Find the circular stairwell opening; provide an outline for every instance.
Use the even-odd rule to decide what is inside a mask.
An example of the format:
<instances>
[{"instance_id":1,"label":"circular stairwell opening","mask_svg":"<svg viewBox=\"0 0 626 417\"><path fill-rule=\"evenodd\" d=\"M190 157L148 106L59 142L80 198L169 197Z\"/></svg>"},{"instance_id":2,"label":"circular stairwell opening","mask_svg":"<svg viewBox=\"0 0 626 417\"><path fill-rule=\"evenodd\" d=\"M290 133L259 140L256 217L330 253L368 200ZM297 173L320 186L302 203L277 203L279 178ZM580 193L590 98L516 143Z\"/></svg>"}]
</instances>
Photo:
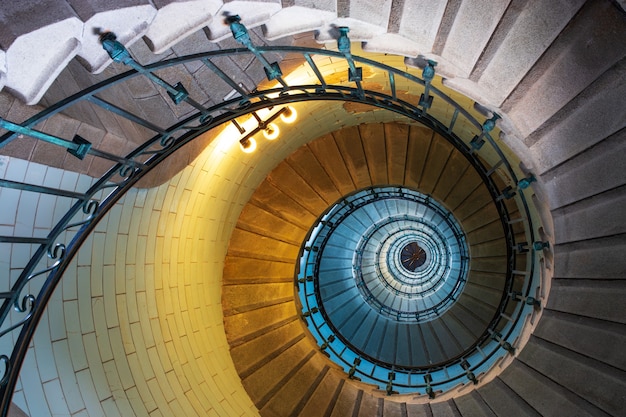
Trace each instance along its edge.
<instances>
[{"instance_id":1,"label":"circular stairwell opening","mask_svg":"<svg viewBox=\"0 0 626 417\"><path fill-rule=\"evenodd\" d=\"M405 187L377 186L358 191L331 205L313 226L305 245L308 249L300 262L307 262L309 250L316 252L313 269L316 304L333 335L355 354L391 368L397 366L409 368L431 366L430 359L419 351L440 349L434 345L421 345L415 341L422 340L420 325L439 319L456 303L463 291L469 270L469 253L465 235L458 221L443 205L427 195ZM396 337L399 333L406 334L408 343L381 343L386 335ZM454 354L459 353L450 349L441 349ZM446 356L443 361L451 360L453 356Z\"/></svg>"},{"instance_id":2,"label":"circular stairwell opening","mask_svg":"<svg viewBox=\"0 0 626 417\"><path fill-rule=\"evenodd\" d=\"M399 260L404 269L410 272L415 272L416 269L422 266L426 262L427 258L426 250L422 247L418 241L411 241L404 246L401 250Z\"/></svg>"}]
</instances>

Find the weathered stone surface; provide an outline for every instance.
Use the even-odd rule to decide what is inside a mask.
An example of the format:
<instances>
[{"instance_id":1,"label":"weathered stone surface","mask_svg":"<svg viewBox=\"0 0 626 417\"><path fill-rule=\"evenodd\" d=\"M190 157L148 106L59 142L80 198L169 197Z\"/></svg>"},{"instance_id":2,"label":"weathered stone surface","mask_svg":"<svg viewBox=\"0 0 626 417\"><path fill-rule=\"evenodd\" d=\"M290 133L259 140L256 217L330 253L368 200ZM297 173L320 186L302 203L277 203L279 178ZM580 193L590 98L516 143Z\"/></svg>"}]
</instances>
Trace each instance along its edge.
<instances>
[{"instance_id":1,"label":"weathered stone surface","mask_svg":"<svg viewBox=\"0 0 626 417\"><path fill-rule=\"evenodd\" d=\"M619 324L551 310L546 310L534 334L541 338L615 367L622 370L626 370L626 361L621 348L626 342L626 328L625 324Z\"/></svg>"},{"instance_id":2,"label":"weathered stone surface","mask_svg":"<svg viewBox=\"0 0 626 417\"><path fill-rule=\"evenodd\" d=\"M501 379L539 413L543 416L558 415L595 416L605 415L602 411L591 405L558 384L519 361L515 361L502 374Z\"/></svg>"},{"instance_id":3,"label":"weathered stone surface","mask_svg":"<svg viewBox=\"0 0 626 417\"><path fill-rule=\"evenodd\" d=\"M626 75L626 58L607 71L598 79L567 104L539 129L524 140L537 164L538 173L540 174L572 158L624 128L626 121L626 109L623 105L623 98L626 94L626 83L622 82Z\"/></svg>"},{"instance_id":4,"label":"weathered stone surface","mask_svg":"<svg viewBox=\"0 0 626 417\"><path fill-rule=\"evenodd\" d=\"M559 279L552 282L552 287L548 301L547 308L572 314L578 314L583 316L625 324L626 320L622 310L614 307L616 306L623 305L623 300L626 295L626 282L623 280L600 281L596 280L573 280Z\"/></svg>"},{"instance_id":5,"label":"weathered stone surface","mask_svg":"<svg viewBox=\"0 0 626 417\"><path fill-rule=\"evenodd\" d=\"M203 1L205 0L185 1L181 2L168 0L166 1L155 2L158 10L147 31L144 37L148 45L153 52L158 54L163 52L188 36L192 33L199 30L213 19L213 17L222 4L221 0Z\"/></svg>"},{"instance_id":6,"label":"weathered stone surface","mask_svg":"<svg viewBox=\"0 0 626 417\"><path fill-rule=\"evenodd\" d=\"M485 0L474 0L470 1L463 1L455 17L442 52L441 57L458 69L457 77L468 77L500 20L508 5L510 0L489 1Z\"/></svg>"},{"instance_id":7,"label":"weathered stone surface","mask_svg":"<svg viewBox=\"0 0 626 417\"><path fill-rule=\"evenodd\" d=\"M501 380L497 378L479 389L480 396L484 399L490 410L498 416L507 416L511 417L515 416L524 417L533 416L540 417L540 414L529 405Z\"/></svg>"},{"instance_id":8,"label":"weathered stone surface","mask_svg":"<svg viewBox=\"0 0 626 417\"><path fill-rule=\"evenodd\" d=\"M620 279L626 277L626 259L624 255L626 251L626 235L622 234L607 237L556 245L554 249L555 268L555 277L566 278L603 279Z\"/></svg>"},{"instance_id":9,"label":"weathered stone surface","mask_svg":"<svg viewBox=\"0 0 626 417\"><path fill-rule=\"evenodd\" d=\"M229 25L225 22L225 17L229 16L238 15L241 17L241 23L245 25L247 29L251 29L261 25L268 21L272 15L281 9L280 0L271 0L266 2L256 1L236 1L224 3L215 14L213 19L208 24L209 38L213 41L218 41L226 38L232 36Z\"/></svg>"},{"instance_id":10,"label":"weathered stone surface","mask_svg":"<svg viewBox=\"0 0 626 417\"><path fill-rule=\"evenodd\" d=\"M542 178L545 184L546 190L549 194L550 204L553 209L565 206L576 201L582 200L626 184L626 127L593 147L586 152L576 156L546 173Z\"/></svg>"},{"instance_id":11,"label":"weathered stone surface","mask_svg":"<svg viewBox=\"0 0 626 417\"><path fill-rule=\"evenodd\" d=\"M559 2L558 6L552 1L533 2L533 7L524 8L512 27L508 31L497 52L488 63L485 63L486 67L482 73L479 82L489 93L493 97L492 102L500 105L509 94L567 24L571 18L583 4L582 0Z\"/></svg>"},{"instance_id":12,"label":"weathered stone surface","mask_svg":"<svg viewBox=\"0 0 626 417\"><path fill-rule=\"evenodd\" d=\"M519 84L502 107L515 121L523 136L529 134L540 126L568 102L618 61L626 56L626 27L624 15L617 10L611 2L587 2ZM602 22L602 30L598 29L597 22Z\"/></svg>"},{"instance_id":13,"label":"weathered stone surface","mask_svg":"<svg viewBox=\"0 0 626 417\"><path fill-rule=\"evenodd\" d=\"M536 338L532 338L520 355L520 360L543 375L550 375L550 380L575 393L582 398L609 415L621 415L626 405L626 398L622 395L626 388L626 373L549 342Z\"/></svg>"},{"instance_id":14,"label":"weathered stone surface","mask_svg":"<svg viewBox=\"0 0 626 417\"><path fill-rule=\"evenodd\" d=\"M334 8L334 4L324 4L324 2L316 2L308 7L297 6L285 7L273 14L269 20L264 25L264 35L270 40L309 31L314 30L322 26L336 17L334 10L326 10L325 6Z\"/></svg>"},{"instance_id":15,"label":"weathered stone surface","mask_svg":"<svg viewBox=\"0 0 626 417\"><path fill-rule=\"evenodd\" d=\"M625 185L614 189L553 211L556 243L563 243L579 241L587 239L614 235L626 232L626 212L622 209L626 203Z\"/></svg>"},{"instance_id":16,"label":"weathered stone surface","mask_svg":"<svg viewBox=\"0 0 626 417\"><path fill-rule=\"evenodd\" d=\"M496 415L485 402L478 391L471 391L470 393L454 399L457 408L463 417L495 417Z\"/></svg>"},{"instance_id":17,"label":"weathered stone surface","mask_svg":"<svg viewBox=\"0 0 626 417\"><path fill-rule=\"evenodd\" d=\"M64 2L42 0L27 6L20 2L10 2L4 6L0 18L0 46L5 52L6 68L0 68L0 73L6 72L6 89L28 105L37 103L53 81L82 47L83 25L69 5ZM40 14L39 10L47 10Z\"/></svg>"},{"instance_id":18,"label":"weathered stone surface","mask_svg":"<svg viewBox=\"0 0 626 417\"><path fill-rule=\"evenodd\" d=\"M116 34L117 40L125 46L129 46L145 34L150 23L156 15L156 10L148 0L120 0L114 5L93 0L67 0L84 23L84 34L82 38L82 45L78 55L81 61L90 72L101 73L112 61L100 43L99 36L105 32L112 32Z\"/></svg>"}]
</instances>

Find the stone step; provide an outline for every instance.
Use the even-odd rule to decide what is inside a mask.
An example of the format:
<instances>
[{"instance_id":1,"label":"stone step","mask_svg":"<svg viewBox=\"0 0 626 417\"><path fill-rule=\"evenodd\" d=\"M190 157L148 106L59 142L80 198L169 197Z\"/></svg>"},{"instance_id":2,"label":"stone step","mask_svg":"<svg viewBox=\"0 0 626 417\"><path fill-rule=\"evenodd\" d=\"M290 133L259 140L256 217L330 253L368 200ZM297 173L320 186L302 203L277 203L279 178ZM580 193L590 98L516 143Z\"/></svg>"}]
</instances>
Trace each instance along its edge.
<instances>
[{"instance_id":1,"label":"stone step","mask_svg":"<svg viewBox=\"0 0 626 417\"><path fill-rule=\"evenodd\" d=\"M332 412L329 413L330 417L341 417L353 415L354 411L358 406L357 399L363 395L361 391L351 384L345 383L340 387L339 392L335 392L335 400L332 406Z\"/></svg>"},{"instance_id":2,"label":"stone step","mask_svg":"<svg viewBox=\"0 0 626 417\"><path fill-rule=\"evenodd\" d=\"M337 149L328 141L324 138L316 140L313 144L306 145L300 148L290 155L285 161L301 178L313 177L316 180L308 183L316 192L326 203L329 206L339 200L343 195L336 185L340 178L350 177L346 169L342 170L339 165L334 165L332 161L337 157L333 152ZM324 166L330 167L336 167L337 173L332 174L333 170L327 171ZM325 155L319 159L318 155Z\"/></svg>"},{"instance_id":3,"label":"stone step","mask_svg":"<svg viewBox=\"0 0 626 417\"><path fill-rule=\"evenodd\" d=\"M237 365L237 369L242 378L247 376L267 365L273 359L289 347L294 345L304 336L301 329L301 324L295 320L284 324L284 325L273 329L252 339L235 346L231 346L231 355L234 361Z\"/></svg>"},{"instance_id":4,"label":"stone step","mask_svg":"<svg viewBox=\"0 0 626 417\"><path fill-rule=\"evenodd\" d=\"M458 397L453 400L461 416L466 417L497 417L481 396L479 391L475 390Z\"/></svg>"},{"instance_id":5,"label":"stone step","mask_svg":"<svg viewBox=\"0 0 626 417\"><path fill-rule=\"evenodd\" d=\"M456 7L448 6L444 19L452 21L450 26L446 27L446 37L439 40L441 51L436 52L441 58L439 63L441 70L448 74L453 74L459 77L468 78L485 49L510 2L506 0L491 2L479 1L463 1Z\"/></svg>"},{"instance_id":6,"label":"stone step","mask_svg":"<svg viewBox=\"0 0 626 417\"><path fill-rule=\"evenodd\" d=\"M514 119L522 135L526 136L538 128L616 63L626 56L626 27L623 16L618 13L614 4L607 2L586 2L522 80L501 107ZM597 22L602 22L603 30L598 32Z\"/></svg>"},{"instance_id":7,"label":"stone step","mask_svg":"<svg viewBox=\"0 0 626 417\"><path fill-rule=\"evenodd\" d=\"M621 347L626 343L626 325L603 320L590 318L570 313L564 313L557 311L546 309L534 333L538 337L609 365L626 372L626 359L622 353Z\"/></svg>"},{"instance_id":8,"label":"stone step","mask_svg":"<svg viewBox=\"0 0 626 417\"><path fill-rule=\"evenodd\" d=\"M626 399L620 394L626 390L626 372L619 370L555 344L548 342L536 337L532 337L520 355L519 360L542 375L549 375L551 380L565 389L576 393L580 398L609 415L620 415L626 406Z\"/></svg>"},{"instance_id":9,"label":"stone step","mask_svg":"<svg viewBox=\"0 0 626 417\"><path fill-rule=\"evenodd\" d=\"M489 304L488 305L489 298L484 299L475 297L471 294L476 292L470 288L469 291L464 291L459 298L457 303L467 314L460 319L470 328L472 328L476 337L480 336L485 331L488 324L493 317L494 313L494 306ZM482 295L480 291L477 292Z\"/></svg>"},{"instance_id":10,"label":"stone step","mask_svg":"<svg viewBox=\"0 0 626 417\"><path fill-rule=\"evenodd\" d=\"M541 415L536 411L510 388L500 378L496 378L485 385L478 390L480 395L484 400L488 408L497 416L518 417L540 417Z\"/></svg>"},{"instance_id":11,"label":"stone step","mask_svg":"<svg viewBox=\"0 0 626 417\"><path fill-rule=\"evenodd\" d=\"M215 14L215 18L208 22L207 26L209 37L212 41L218 41L226 38L232 36L229 25L225 24L224 18L227 16L239 15L243 24L249 29L257 27L269 20L271 16L278 12L281 8L281 4L277 2L249 1L237 1L233 2L224 2Z\"/></svg>"},{"instance_id":12,"label":"stone step","mask_svg":"<svg viewBox=\"0 0 626 417\"><path fill-rule=\"evenodd\" d=\"M344 384L344 379L335 371L326 366L320 372L319 377L321 378L308 398L303 398L305 403L298 416L307 417L320 417L329 415Z\"/></svg>"},{"instance_id":13,"label":"stone step","mask_svg":"<svg viewBox=\"0 0 626 417\"><path fill-rule=\"evenodd\" d=\"M315 182L311 180L310 175L306 177L301 176L287 164L280 164L267 176L267 181L286 196L295 201L309 212L317 217L323 213L329 206L324 199L320 197L314 188L310 184Z\"/></svg>"},{"instance_id":14,"label":"stone step","mask_svg":"<svg viewBox=\"0 0 626 417\"><path fill-rule=\"evenodd\" d=\"M470 76L477 84L487 102L482 103L499 107L557 37L582 5L584 1L580 0L562 3L561 7L554 7L554 3L546 0L533 3L533 7L523 8L521 12L515 7L509 8L502 18L503 23L493 34L473 72ZM519 49L519 39L525 39L524 48ZM538 24L541 18L542 24Z\"/></svg>"},{"instance_id":15,"label":"stone step","mask_svg":"<svg viewBox=\"0 0 626 417\"><path fill-rule=\"evenodd\" d=\"M367 51L380 52L384 51L395 54L412 57L433 50L441 24L446 23L444 15L446 8L446 2L432 2L428 4L420 4L420 7L416 7L410 2L392 2L386 33L376 34L368 39L363 45L363 49Z\"/></svg>"},{"instance_id":16,"label":"stone step","mask_svg":"<svg viewBox=\"0 0 626 417\"><path fill-rule=\"evenodd\" d=\"M0 28L0 46L4 52L6 80L6 90L27 104L36 104L50 85L68 63L83 47L83 24L71 6L65 1L43 0L32 6L47 13L36 13L20 2L11 2L4 5Z\"/></svg>"},{"instance_id":17,"label":"stone step","mask_svg":"<svg viewBox=\"0 0 626 417\"><path fill-rule=\"evenodd\" d=\"M467 241L471 245L477 244L490 241L496 236L502 234L503 227L501 222L499 218L489 223L475 229L470 232L466 232Z\"/></svg>"},{"instance_id":18,"label":"stone step","mask_svg":"<svg viewBox=\"0 0 626 417\"><path fill-rule=\"evenodd\" d=\"M296 225L268 211L253 204L247 204L242 211L238 220L237 227L247 231L273 238L273 239L297 245L301 244L308 230L303 229Z\"/></svg>"},{"instance_id":19,"label":"stone step","mask_svg":"<svg viewBox=\"0 0 626 417\"><path fill-rule=\"evenodd\" d=\"M621 209L626 202L626 184L613 189L558 209L553 211L554 224L556 229L562 231L556 237L558 244L581 241L587 239L598 238L626 233L626 212Z\"/></svg>"},{"instance_id":20,"label":"stone step","mask_svg":"<svg viewBox=\"0 0 626 417\"><path fill-rule=\"evenodd\" d=\"M500 378L512 389L542 416L551 415L608 416L603 411L593 406L575 394L519 361L514 361L502 374Z\"/></svg>"},{"instance_id":21,"label":"stone step","mask_svg":"<svg viewBox=\"0 0 626 417\"><path fill-rule=\"evenodd\" d=\"M405 171L404 182L407 187L415 189L419 189L420 181L422 177L426 160L426 155L434 136L434 133L426 127L418 126L411 126L409 130L407 153L407 158L405 166Z\"/></svg>"},{"instance_id":22,"label":"stone step","mask_svg":"<svg viewBox=\"0 0 626 417\"><path fill-rule=\"evenodd\" d=\"M277 402L269 402L297 375L302 376L302 370L309 361L316 355L309 342L303 339L283 351L264 366L248 376L242 379L242 384L253 399L255 399L255 405L262 410L265 406L276 407ZM310 368L307 373L310 378L311 375ZM292 402L289 406L296 406ZM319 371L314 370L313 375Z\"/></svg>"},{"instance_id":23,"label":"stone step","mask_svg":"<svg viewBox=\"0 0 626 417\"><path fill-rule=\"evenodd\" d=\"M420 181L419 185L420 191L426 194L432 194L441 177L445 177L447 173L446 170L448 161L453 150L453 145L439 135L435 135L431 143L426 157L426 161Z\"/></svg>"},{"instance_id":24,"label":"stone step","mask_svg":"<svg viewBox=\"0 0 626 417\"><path fill-rule=\"evenodd\" d=\"M263 182L257 189L251 199L257 206L284 219L289 222L295 224L299 227L308 230L317 218L317 215L308 211L301 205L285 194L268 182Z\"/></svg>"},{"instance_id":25,"label":"stone step","mask_svg":"<svg viewBox=\"0 0 626 417\"><path fill-rule=\"evenodd\" d=\"M359 140L360 134L358 127L354 126L343 129L333 133L333 136L347 168L355 188L356 189L361 189L372 185L372 178L370 174L366 156L363 148L362 141Z\"/></svg>"},{"instance_id":26,"label":"stone step","mask_svg":"<svg viewBox=\"0 0 626 417\"><path fill-rule=\"evenodd\" d=\"M164 52L206 25L214 19L219 19L218 12L223 3L221 0L212 0L208 1L204 0L181 1L171 0L158 0L153 2L157 11L146 32L144 38L151 50L156 54L160 54Z\"/></svg>"},{"instance_id":27,"label":"stone step","mask_svg":"<svg viewBox=\"0 0 626 417\"><path fill-rule=\"evenodd\" d=\"M623 255L626 251L626 235L619 234L610 236L565 244L557 244L554 249L555 275L560 278L613 279L623 279L626 275L626 260Z\"/></svg>"},{"instance_id":28,"label":"stone step","mask_svg":"<svg viewBox=\"0 0 626 417\"><path fill-rule=\"evenodd\" d=\"M232 256L246 257L246 256L260 259L271 260L281 262L292 262L297 258L301 244L290 243L268 237L236 228L233 232L231 236L229 251ZM250 241L256 241L258 246L253 250L250 249Z\"/></svg>"},{"instance_id":29,"label":"stone step","mask_svg":"<svg viewBox=\"0 0 626 417\"><path fill-rule=\"evenodd\" d=\"M314 355L307 361L299 363L297 368L288 379L281 381L282 385L260 410L261 415L274 415L278 416L299 415L325 376L328 368L324 359L319 355Z\"/></svg>"},{"instance_id":30,"label":"stone step","mask_svg":"<svg viewBox=\"0 0 626 417\"><path fill-rule=\"evenodd\" d=\"M336 19L336 2L332 1L319 1L309 7L300 4L298 5L284 6L270 17L264 24L264 34L266 38L270 40L315 30L333 20Z\"/></svg>"},{"instance_id":31,"label":"stone step","mask_svg":"<svg viewBox=\"0 0 626 417\"><path fill-rule=\"evenodd\" d=\"M224 270L225 282L238 283L244 282L249 283L276 282L293 282L294 263L290 262L286 263L248 257L238 257L230 254L226 256Z\"/></svg>"},{"instance_id":32,"label":"stone step","mask_svg":"<svg viewBox=\"0 0 626 417\"><path fill-rule=\"evenodd\" d=\"M550 203L553 209L559 208L583 199L589 198L622 185L626 183L626 170L623 169L626 156L626 128L623 128L586 151L570 159L544 174L543 178L545 182L546 191L550 196Z\"/></svg>"},{"instance_id":33,"label":"stone step","mask_svg":"<svg viewBox=\"0 0 626 417\"><path fill-rule=\"evenodd\" d=\"M626 295L626 282L622 280L596 280L574 279L555 279L552 283L552 287L548 301L547 308L561 312L580 315L586 317L604 320L617 323L626 324L626 317L624 317L622 309L613 307L623 305L623 300Z\"/></svg>"},{"instance_id":34,"label":"stone step","mask_svg":"<svg viewBox=\"0 0 626 417\"><path fill-rule=\"evenodd\" d=\"M100 34L106 31L115 33L118 41L125 45L130 45L139 39L147 32L149 25L156 15L156 10L148 0L128 0L117 3L113 9L112 4L107 4L93 0L66 0L84 24L81 47L77 54L80 60L91 73L101 73L112 61L107 52L103 49L99 39Z\"/></svg>"},{"instance_id":35,"label":"stone step","mask_svg":"<svg viewBox=\"0 0 626 417\"><path fill-rule=\"evenodd\" d=\"M307 146L315 156L320 165L324 170L334 185L341 196L348 194L355 190L355 185L352 180L348 166L343 161L342 154L333 136L329 134L309 143Z\"/></svg>"},{"instance_id":36,"label":"stone step","mask_svg":"<svg viewBox=\"0 0 626 417\"><path fill-rule=\"evenodd\" d=\"M499 304L502 297L502 288L498 288L498 289L482 286L474 283L471 279L474 276L470 276L470 280L466 284L464 292L480 302L481 304L485 304L494 308L495 309Z\"/></svg>"},{"instance_id":37,"label":"stone step","mask_svg":"<svg viewBox=\"0 0 626 417\"><path fill-rule=\"evenodd\" d=\"M624 128L624 121L626 117L626 110L623 105L623 98L626 94L626 84L622 82L626 74L626 59L622 59L604 73L566 105L561 108L553 117L524 140L529 149L531 155L536 162L536 174L542 174L575 157Z\"/></svg>"},{"instance_id":38,"label":"stone step","mask_svg":"<svg viewBox=\"0 0 626 417\"><path fill-rule=\"evenodd\" d=\"M476 341L476 334L475 332L476 326L467 326L463 320L472 320L466 316L468 316L464 309L454 305L450 310L443 315L441 319L447 330L453 334L456 341L461 347L462 349L466 349Z\"/></svg>"}]
</instances>

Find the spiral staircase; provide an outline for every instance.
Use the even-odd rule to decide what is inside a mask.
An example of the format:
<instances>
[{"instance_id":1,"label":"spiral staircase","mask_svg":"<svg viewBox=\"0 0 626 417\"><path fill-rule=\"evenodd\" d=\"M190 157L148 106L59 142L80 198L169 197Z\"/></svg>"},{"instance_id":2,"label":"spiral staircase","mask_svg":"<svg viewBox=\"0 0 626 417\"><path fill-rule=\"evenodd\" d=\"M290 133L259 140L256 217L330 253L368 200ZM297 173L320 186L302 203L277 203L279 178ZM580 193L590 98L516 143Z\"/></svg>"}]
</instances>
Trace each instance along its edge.
<instances>
[{"instance_id":1,"label":"spiral staircase","mask_svg":"<svg viewBox=\"0 0 626 417\"><path fill-rule=\"evenodd\" d=\"M238 46L220 16L240 14L259 44L311 45L311 37L333 49L338 26L349 26L354 51L402 70L420 72L428 60L437 62L434 84L482 121L500 115L494 136L518 174L534 174L536 180L526 189L538 240L548 246L528 252L536 258L540 282L515 337L512 352L503 349L470 380L460 362L484 332L503 301L516 297L504 283L509 272L526 268L524 263L508 266L511 252L527 253L524 246L511 247L502 224L509 224L516 242L524 242L524 229L516 199L498 198L472 163L470 137L465 152L435 126L425 126L381 108L355 103L317 101L297 103L298 123L283 127L280 141L260 143L255 154L245 154L210 132L179 149L142 179L143 188L126 189L78 250L46 307L26 354L8 415L96 415L433 416L623 415L626 408L625 315L625 234L626 16L623 5L613 1L539 2L445 2L385 1L321 2L313 6L296 2L126 1L103 4L82 0L11 3L0 7L1 118L20 123L61 99L126 70L110 60L94 33L100 26L111 30L145 66L163 59ZM383 240L376 232L412 234L421 194L458 221L470 257L458 299L435 317L408 324L374 312L352 280L354 252L341 252L351 240L356 246L371 224L397 219L371 234L374 243ZM80 164L63 149L22 136L2 147L0 235L42 237L70 206L64 198L10 189L6 181L24 182L81 193L113 165L89 156ZM129 153L149 137L151 126L129 123L121 112L106 113L102 101L149 115L165 125L176 125L192 112L187 102L175 106L164 92L140 79L51 117L38 129L59 137L86 136L107 152ZM219 84L191 61L158 73L165 81L181 80L204 105L267 84L266 73L252 59L232 56L219 65L245 86ZM299 260L317 254L307 245L324 216L351 196L370 196L371 208L353 213L319 254L319 272L334 271L317 291L327 298L320 314L307 309L307 274ZM1 241L3 290L7 292L39 244ZM336 352L351 342L366 362L372 356L390 381L355 369ZM455 383L437 388L436 365L453 361L464 377ZM321 68L339 83L349 83L345 63L330 57ZM403 390L395 363L419 374L419 388ZM485 154L481 156L498 191L511 184ZM383 289L372 262L361 269L372 293ZM316 313L342 333L330 342L325 333L316 333ZM379 74L363 69L363 83L369 91L383 90ZM414 200L380 198L390 188L416 194ZM283 74L303 64L304 59L281 55ZM398 85L398 96L417 103L420 93ZM0 338L5 353L19 340L14 331ZM428 395L425 371L433 374L433 395ZM6 320L6 327L20 320L19 311ZM337 268L345 271L342 282L334 282Z\"/></svg>"}]
</instances>

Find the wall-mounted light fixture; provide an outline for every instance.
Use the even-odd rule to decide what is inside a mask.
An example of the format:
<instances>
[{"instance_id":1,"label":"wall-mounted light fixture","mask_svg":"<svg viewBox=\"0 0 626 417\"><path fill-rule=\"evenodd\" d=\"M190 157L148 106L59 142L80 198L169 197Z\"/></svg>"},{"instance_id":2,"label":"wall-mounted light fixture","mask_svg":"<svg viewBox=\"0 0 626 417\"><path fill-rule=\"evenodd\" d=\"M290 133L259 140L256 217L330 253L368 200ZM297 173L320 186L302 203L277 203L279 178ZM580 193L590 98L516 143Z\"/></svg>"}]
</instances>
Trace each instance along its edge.
<instances>
[{"instance_id":1,"label":"wall-mounted light fixture","mask_svg":"<svg viewBox=\"0 0 626 417\"><path fill-rule=\"evenodd\" d=\"M269 140L273 140L279 137L280 131L279 126L274 122L279 116L284 123L291 123L295 121L297 117L297 111L290 106L286 106L277 111L265 120L264 120L255 112L251 113L257 122L257 126L251 131L247 133L244 137L240 139L240 145L243 152L250 153L256 149L257 144L253 136L260 132L263 132L264 137ZM233 119L233 122L241 134L245 133L245 129Z\"/></svg>"}]
</instances>

